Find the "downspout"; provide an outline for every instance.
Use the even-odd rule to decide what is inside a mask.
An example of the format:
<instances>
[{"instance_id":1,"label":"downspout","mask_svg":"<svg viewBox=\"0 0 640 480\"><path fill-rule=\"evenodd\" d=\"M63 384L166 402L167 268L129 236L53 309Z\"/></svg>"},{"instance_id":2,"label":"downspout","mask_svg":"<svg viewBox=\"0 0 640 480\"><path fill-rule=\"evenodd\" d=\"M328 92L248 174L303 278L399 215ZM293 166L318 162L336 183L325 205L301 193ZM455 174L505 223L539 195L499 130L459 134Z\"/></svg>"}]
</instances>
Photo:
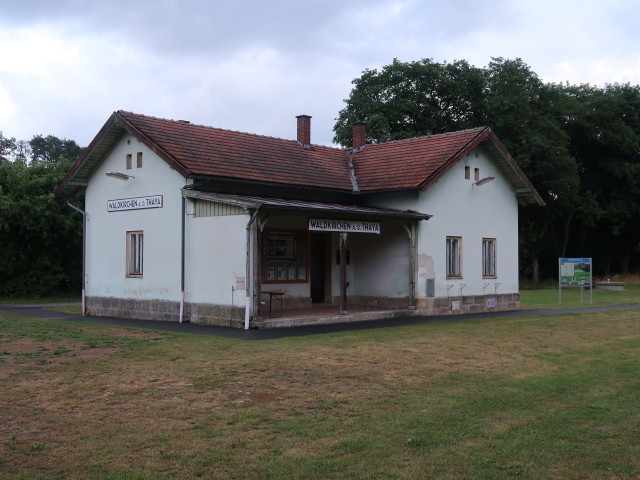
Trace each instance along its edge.
<instances>
[{"instance_id":1,"label":"downspout","mask_svg":"<svg viewBox=\"0 0 640 480\"><path fill-rule=\"evenodd\" d=\"M185 292L185 237L186 225L185 227L186 219L186 199L187 198L183 197L182 208L182 214L181 237L181 291L180 302L179 319L179 323L183 323Z\"/></svg>"},{"instance_id":2,"label":"downspout","mask_svg":"<svg viewBox=\"0 0 640 480\"><path fill-rule=\"evenodd\" d=\"M259 204L252 214L247 224L246 231L247 229L246 242L246 272L245 289L246 293L245 310L244 329L249 330L251 298L251 293L253 286L251 271L251 227L258 215L261 204Z\"/></svg>"},{"instance_id":3,"label":"downspout","mask_svg":"<svg viewBox=\"0 0 640 480\"><path fill-rule=\"evenodd\" d=\"M83 242L82 265L82 306L82 316L86 316L86 254L86 225L88 214L68 201L67 200L67 205L78 212L83 215Z\"/></svg>"}]
</instances>

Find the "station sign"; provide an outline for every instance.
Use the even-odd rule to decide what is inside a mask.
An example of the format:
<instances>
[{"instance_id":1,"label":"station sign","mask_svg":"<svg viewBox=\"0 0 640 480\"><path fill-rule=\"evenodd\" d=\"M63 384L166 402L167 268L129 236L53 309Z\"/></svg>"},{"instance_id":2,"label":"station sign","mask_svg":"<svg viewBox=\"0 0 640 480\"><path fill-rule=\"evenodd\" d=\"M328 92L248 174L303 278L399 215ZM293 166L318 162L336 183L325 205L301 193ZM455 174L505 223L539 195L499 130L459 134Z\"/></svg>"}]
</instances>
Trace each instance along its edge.
<instances>
[{"instance_id":1,"label":"station sign","mask_svg":"<svg viewBox=\"0 0 640 480\"><path fill-rule=\"evenodd\" d=\"M380 223L378 222L357 221L343 220L318 219L309 219L309 230L312 231L338 232L347 233L360 233L381 234Z\"/></svg>"},{"instance_id":2,"label":"station sign","mask_svg":"<svg viewBox=\"0 0 640 480\"><path fill-rule=\"evenodd\" d=\"M139 209L162 208L163 206L163 195L156 195L154 196L148 196L122 199L108 200L107 203L107 212L133 210Z\"/></svg>"}]
</instances>

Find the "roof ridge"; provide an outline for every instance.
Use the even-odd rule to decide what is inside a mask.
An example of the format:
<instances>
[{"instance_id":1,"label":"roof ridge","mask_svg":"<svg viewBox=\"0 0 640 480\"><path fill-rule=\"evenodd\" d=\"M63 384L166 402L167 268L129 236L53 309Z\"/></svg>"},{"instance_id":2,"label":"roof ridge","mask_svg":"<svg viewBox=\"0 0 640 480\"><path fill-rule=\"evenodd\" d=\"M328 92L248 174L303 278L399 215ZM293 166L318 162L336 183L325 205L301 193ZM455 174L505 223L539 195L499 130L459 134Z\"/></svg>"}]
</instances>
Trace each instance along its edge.
<instances>
[{"instance_id":1,"label":"roof ridge","mask_svg":"<svg viewBox=\"0 0 640 480\"><path fill-rule=\"evenodd\" d=\"M434 134L430 134L411 137L403 139L391 140L383 142L375 143L369 143L365 145L368 147L382 145L394 144L402 142L417 141L425 138L429 138L449 136L460 134L465 132L482 131L491 128L487 126L479 126L481 127L476 127L448 132Z\"/></svg>"},{"instance_id":2,"label":"roof ridge","mask_svg":"<svg viewBox=\"0 0 640 480\"><path fill-rule=\"evenodd\" d=\"M226 132L235 134L248 135L246 136L289 142L296 144L297 140L249 132L246 132L238 130L227 129L210 125L205 125L191 122L191 121L171 119L136 113L124 110L118 110L116 113L126 116L127 115L131 115L135 117L139 117L178 124L182 126L187 126L196 127L204 129L209 129L221 132ZM342 150L342 148L317 144L310 144L314 147L318 147L327 148L335 150Z\"/></svg>"}]
</instances>

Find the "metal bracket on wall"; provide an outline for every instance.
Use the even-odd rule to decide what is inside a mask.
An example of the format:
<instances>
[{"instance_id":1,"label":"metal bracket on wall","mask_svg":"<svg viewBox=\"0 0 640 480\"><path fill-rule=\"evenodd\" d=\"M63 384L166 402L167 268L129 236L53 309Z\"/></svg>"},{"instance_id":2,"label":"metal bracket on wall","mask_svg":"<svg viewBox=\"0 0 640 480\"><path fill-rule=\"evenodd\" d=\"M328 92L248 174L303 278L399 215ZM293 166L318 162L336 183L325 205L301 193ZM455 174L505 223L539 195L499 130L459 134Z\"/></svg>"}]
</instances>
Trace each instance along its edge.
<instances>
[{"instance_id":1,"label":"metal bracket on wall","mask_svg":"<svg viewBox=\"0 0 640 480\"><path fill-rule=\"evenodd\" d=\"M263 217L259 219L258 219L257 223L259 231L262 232L269 218L269 216L267 215Z\"/></svg>"}]
</instances>

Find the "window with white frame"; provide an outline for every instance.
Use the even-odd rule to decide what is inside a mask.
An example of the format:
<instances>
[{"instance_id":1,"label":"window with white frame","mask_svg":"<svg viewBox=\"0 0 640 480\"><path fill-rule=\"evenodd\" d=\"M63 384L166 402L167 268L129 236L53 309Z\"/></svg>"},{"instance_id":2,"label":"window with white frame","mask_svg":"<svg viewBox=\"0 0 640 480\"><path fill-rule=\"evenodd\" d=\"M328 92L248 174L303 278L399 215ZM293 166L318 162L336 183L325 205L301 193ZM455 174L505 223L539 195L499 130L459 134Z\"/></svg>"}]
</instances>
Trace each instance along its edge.
<instances>
[{"instance_id":1,"label":"window with white frame","mask_svg":"<svg viewBox=\"0 0 640 480\"><path fill-rule=\"evenodd\" d=\"M127 233L127 277L143 277L143 231L132 231Z\"/></svg>"},{"instance_id":2,"label":"window with white frame","mask_svg":"<svg viewBox=\"0 0 640 480\"><path fill-rule=\"evenodd\" d=\"M461 277L461 237L446 237L446 277Z\"/></svg>"},{"instance_id":3,"label":"window with white frame","mask_svg":"<svg viewBox=\"0 0 640 480\"><path fill-rule=\"evenodd\" d=\"M496 277L496 238L483 238L482 243L482 273L484 277Z\"/></svg>"}]
</instances>

